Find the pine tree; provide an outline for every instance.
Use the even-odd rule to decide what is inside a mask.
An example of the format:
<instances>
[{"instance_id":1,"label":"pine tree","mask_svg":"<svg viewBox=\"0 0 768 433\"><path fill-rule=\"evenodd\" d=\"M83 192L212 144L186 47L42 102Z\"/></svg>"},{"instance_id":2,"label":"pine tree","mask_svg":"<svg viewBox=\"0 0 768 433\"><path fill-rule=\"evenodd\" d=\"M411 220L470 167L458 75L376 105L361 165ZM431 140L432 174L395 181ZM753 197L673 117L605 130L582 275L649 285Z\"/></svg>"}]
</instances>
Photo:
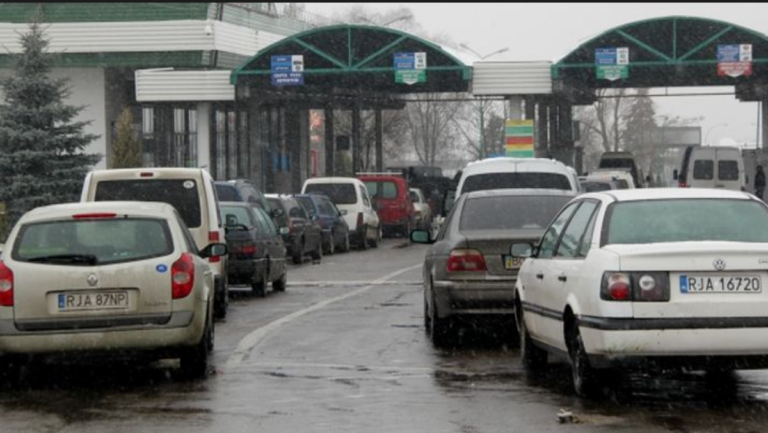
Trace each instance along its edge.
<instances>
[{"instance_id":1,"label":"pine tree","mask_svg":"<svg viewBox=\"0 0 768 433\"><path fill-rule=\"evenodd\" d=\"M130 108L126 107L117 119L117 124L116 137L112 144L112 151L110 168L134 168L142 166L142 153L141 144L133 128L133 117Z\"/></svg>"},{"instance_id":2,"label":"pine tree","mask_svg":"<svg viewBox=\"0 0 768 433\"><path fill-rule=\"evenodd\" d=\"M32 22L29 32L20 36L23 52L15 57L15 74L1 81L5 102L0 104L0 201L6 204L10 223L9 228L26 212L36 207L58 203L77 201L87 171L100 160L100 156L83 153L85 147L99 136L84 133L84 127L91 123L74 120L83 108L67 105L63 100L70 94L66 79L54 79L49 75L56 56L48 51L49 41L44 38L40 23Z\"/></svg>"}]
</instances>

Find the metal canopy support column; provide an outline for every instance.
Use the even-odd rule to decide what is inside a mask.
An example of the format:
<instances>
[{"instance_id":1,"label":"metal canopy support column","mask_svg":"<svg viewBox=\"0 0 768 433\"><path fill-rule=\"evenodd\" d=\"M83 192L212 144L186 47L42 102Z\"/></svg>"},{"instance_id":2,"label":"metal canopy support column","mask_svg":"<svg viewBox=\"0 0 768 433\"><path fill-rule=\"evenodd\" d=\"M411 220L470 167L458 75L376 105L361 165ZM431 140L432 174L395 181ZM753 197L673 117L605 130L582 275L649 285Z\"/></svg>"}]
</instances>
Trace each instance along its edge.
<instances>
[{"instance_id":1,"label":"metal canopy support column","mask_svg":"<svg viewBox=\"0 0 768 433\"><path fill-rule=\"evenodd\" d=\"M302 149L300 113L298 109L291 107L286 109L286 133L288 152L290 156L289 162L291 181L291 191L296 192L301 190L302 177L301 168Z\"/></svg>"},{"instance_id":2,"label":"metal canopy support column","mask_svg":"<svg viewBox=\"0 0 768 433\"><path fill-rule=\"evenodd\" d=\"M384 168L383 159L384 159L383 152L383 127L382 110L379 108L375 108L375 135L376 157L376 172L383 172Z\"/></svg>"},{"instance_id":3,"label":"metal canopy support column","mask_svg":"<svg viewBox=\"0 0 768 433\"><path fill-rule=\"evenodd\" d=\"M356 101L352 111L352 160L353 176L357 173L362 171L361 166L361 136L362 138L361 129L361 105L359 101Z\"/></svg>"},{"instance_id":4,"label":"metal canopy support column","mask_svg":"<svg viewBox=\"0 0 768 433\"><path fill-rule=\"evenodd\" d=\"M539 100L538 104L538 122L536 130L537 132L537 149L536 156L545 158L549 157L548 122L548 106L546 102Z\"/></svg>"},{"instance_id":5,"label":"metal canopy support column","mask_svg":"<svg viewBox=\"0 0 768 433\"><path fill-rule=\"evenodd\" d=\"M574 166L574 148L573 133L572 105L567 102L559 103L558 117L558 121L560 136L559 143L561 150L561 155L559 160L569 166Z\"/></svg>"},{"instance_id":6,"label":"metal canopy support column","mask_svg":"<svg viewBox=\"0 0 768 433\"><path fill-rule=\"evenodd\" d=\"M267 107L266 112L267 144L265 165L266 169L266 192L275 192L275 161L277 157L277 144L278 140L277 127L277 109L273 107Z\"/></svg>"},{"instance_id":7,"label":"metal canopy support column","mask_svg":"<svg viewBox=\"0 0 768 433\"><path fill-rule=\"evenodd\" d=\"M549 157L556 159L559 153L560 144L558 130L558 105L553 102L548 105L548 122L549 144Z\"/></svg>"},{"instance_id":8,"label":"metal canopy support column","mask_svg":"<svg viewBox=\"0 0 768 433\"><path fill-rule=\"evenodd\" d=\"M334 176L335 170L334 164L335 162L335 142L334 119L334 111L332 106L326 106L324 111L325 125L325 176Z\"/></svg>"},{"instance_id":9,"label":"metal canopy support column","mask_svg":"<svg viewBox=\"0 0 768 433\"><path fill-rule=\"evenodd\" d=\"M768 139L768 99L764 99L760 101L761 105L761 120L762 138L761 142L762 144L759 148L766 149L766 143Z\"/></svg>"}]
</instances>

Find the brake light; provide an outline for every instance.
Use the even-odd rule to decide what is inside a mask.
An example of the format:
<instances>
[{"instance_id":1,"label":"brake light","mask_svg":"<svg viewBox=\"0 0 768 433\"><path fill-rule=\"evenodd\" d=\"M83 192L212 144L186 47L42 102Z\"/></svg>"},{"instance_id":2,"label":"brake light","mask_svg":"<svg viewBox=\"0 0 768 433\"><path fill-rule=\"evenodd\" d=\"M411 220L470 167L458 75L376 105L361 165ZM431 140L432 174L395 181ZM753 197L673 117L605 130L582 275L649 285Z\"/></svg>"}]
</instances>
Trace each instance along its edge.
<instances>
[{"instance_id":1,"label":"brake light","mask_svg":"<svg viewBox=\"0 0 768 433\"><path fill-rule=\"evenodd\" d=\"M209 242L213 243L217 243L220 242L220 233L217 231L210 231L208 237ZM210 257L209 260L210 263L217 263L221 261L221 257L215 256L217 257Z\"/></svg>"},{"instance_id":2,"label":"brake light","mask_svg":"<svg viewBox=\"0 0 768 433\"><path fill-rule=\"evenodd\" d=\"M617 272L606 272L603 277L601 292L601 299L611 301L657 302L665 302L670 300L670 295L669 272L633 272L629 273Z\"/></svg>"},{"instance_id":3,"label":"brake light","mask_svg":"<svg viewBox=\"0 0 768 433\"><path fill-rule=\"evenodd\" d=\"M364 218L363 213L358 213L357 222L357 226L358 228L363 226Z\"/></svg>"},{"instance_id":4,"label":"brake light","mask_svg":"<svg viewBox=\"0 0 768 433\"><path fill-rule=\"evenodd\" d=\"M154 173L150 172L141 172L140 175L140 177L145 178L149 177L153 177L154 175Z\"/></svg>"},{"instance_id":5,"label":"brake light","mask_svg":"<svg viewBox=\"0 0 768 433\"><path fill-rule=\"evenodd\" d=\"M608 294L612 300L620 301L631 300L631 288L629 280L624 274L613 274L609 279Z\"/></svg>"},{"instance_id":6,"label":"brake light","mask_svg":"<svg viewBox=\"0 0 768 433\"><path fill-rule=\"evenodd\" d=\"M108 213L105 212L101 213L92 213L76 214L71 217L74 219L103 219L114 218L118 215L115 213Z\"/></svg>"},{"instance_id":7,"label":"brake light","mask_svg":"<svg viewBox=\"0 0 768 433\"><path fill-rule=\"evenodd\" d=\"M248 244L247 245L237 246L233 246L232 251L232 253L245 255L252 256L256 254L258 250L256 245Z\"/></svg>"},{"instance_id":8,"label":"brake light","mask_svg":"<svg viewBox=\"0 0 768 433\"><path fill-rule=\"evenodd\" d=\"M0 306L4 306L9 307L14 305L14 292L13 294L14 279L13 272L0 260Z\"/></svg>"},{"instance_id":9,"label":"brake light","mask_svg":"<svg viewBox=\"0 0 768 433\"><path fill-rule=\"evenodd\" d=\"M487 269L484 257L480 251L472 249L456 249L451 252L447 264L447 268L448 272L473 272L486 271Z\"/></svg>"},{"instance_id":10,"label":"brake light","mask_svg":"<svg viewBox=\"0 0 768 433\"><path fill-rule=\"evenodd\" d=\"M685 188L688 187L688 186L685 181L682 181L682 179L679 183L679 187L681 188Z\"/></svg>"},{"instance_id":11,"label":"brake light","mask_svg":"<svg viewBox=\"0 0 768 433\"><path fill-rule=\"evenodd\" d=\"M173 263L171 271L172 281L172 299L180 299L184 298L190 294L194 286L194 262L192 256L185 252L177 261Z\"/></svg>"}]
</instances>

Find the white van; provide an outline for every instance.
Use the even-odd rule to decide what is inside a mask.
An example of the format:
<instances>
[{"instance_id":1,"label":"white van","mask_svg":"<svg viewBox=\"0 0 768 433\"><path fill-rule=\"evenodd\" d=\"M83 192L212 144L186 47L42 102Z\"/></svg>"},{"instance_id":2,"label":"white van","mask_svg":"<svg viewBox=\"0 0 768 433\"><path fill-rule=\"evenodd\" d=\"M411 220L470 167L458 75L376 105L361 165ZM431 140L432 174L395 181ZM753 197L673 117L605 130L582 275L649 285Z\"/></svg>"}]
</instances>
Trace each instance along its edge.
<instances>
[{"instance_id":1,"label":"white van","mask_svg":"<svg viewBox=\"0 0 768 433\"><path fill-rule=\"evenodd\" d=\"M577 174L573 169L558 161L554 160L538 158L519 158L501 157L488 159L470 163L463 171L457 187L456 199L463 193L483 190L500 189L554 189L579 192L580 188Z\"/></svg>"},{"instance_id":2,"label":"white van","mask_svg":"<svg viewBox=\"0 0 768 433\"><path fill-rule=\"evenodd\" d=\"M604 182L613 181L617 182L619 189L635 189L636 187L633 177L629 169L615 169L611 170L599 169L586 176L585 181L600 181Z\"/></svg>"},{"instance_id":3,"label":"white van","mask_svg":"<svg viewBox=\"0 0 768 433\"><path fill-rule=\"evenodd\" d=\"M303 184L302 194L314 193L326 195L338 207L349 227L350 236L360 248L365 249L369 246L377 247L382 238L382 229L379 217L373 206L364 183L356 178L337 177L310 178Z\"/></svg>"},{"instance_id":4,"label":"white van","mask_svg":"<svg viewBox=\"0 0 768 433\"><path fill-rule=\"evenodd\" d=\"M680 187L709 188L719 188L740 191L745 190L746 182L744 163L740 150L734 147L708 147L690 146L685 149L680 172L675 171L674 176Z\"/></svg>"},{"instance_id":5,"label":"white van","mask_svg":"<svg viewBox=\"0 0 768 433\"><path fill-rule=\"evenodd\" d=\"M211 243L225 242L225 233L220 219L219 206L213 179L207 171L194 168L138 168L131 169L96 170L89 173L86 177L81 197L81 202L109 201L138 201L167 203L175 207L192 234L196 247L201 250ZM211 257L209 260L215 283L215 296L214 307L215 317L222 318L226 316L228 305L227 256L223 257Z\"/></svg>"}]
</instances>

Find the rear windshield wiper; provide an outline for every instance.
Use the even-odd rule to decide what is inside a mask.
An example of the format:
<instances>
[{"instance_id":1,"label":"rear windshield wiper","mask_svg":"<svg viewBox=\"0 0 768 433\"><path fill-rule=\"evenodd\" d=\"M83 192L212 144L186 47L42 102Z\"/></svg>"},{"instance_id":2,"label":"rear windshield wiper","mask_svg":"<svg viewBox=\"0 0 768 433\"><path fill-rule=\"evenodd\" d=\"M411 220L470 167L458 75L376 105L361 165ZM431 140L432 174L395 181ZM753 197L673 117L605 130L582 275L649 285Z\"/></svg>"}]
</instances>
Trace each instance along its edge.
<instances>
[{"instance_id":1,"label":"rear windshield wiper","mask_svg":"<svg viewBox=\"0 0 768 433\"><path fill-rule=\"evenodd\" d=\"M40 256L29 259L28 262L35 263L68 263L72 264L95 265L99 262L96 256L91 254L61 254L59 255Z\"/></svg>"}]
</instances>

